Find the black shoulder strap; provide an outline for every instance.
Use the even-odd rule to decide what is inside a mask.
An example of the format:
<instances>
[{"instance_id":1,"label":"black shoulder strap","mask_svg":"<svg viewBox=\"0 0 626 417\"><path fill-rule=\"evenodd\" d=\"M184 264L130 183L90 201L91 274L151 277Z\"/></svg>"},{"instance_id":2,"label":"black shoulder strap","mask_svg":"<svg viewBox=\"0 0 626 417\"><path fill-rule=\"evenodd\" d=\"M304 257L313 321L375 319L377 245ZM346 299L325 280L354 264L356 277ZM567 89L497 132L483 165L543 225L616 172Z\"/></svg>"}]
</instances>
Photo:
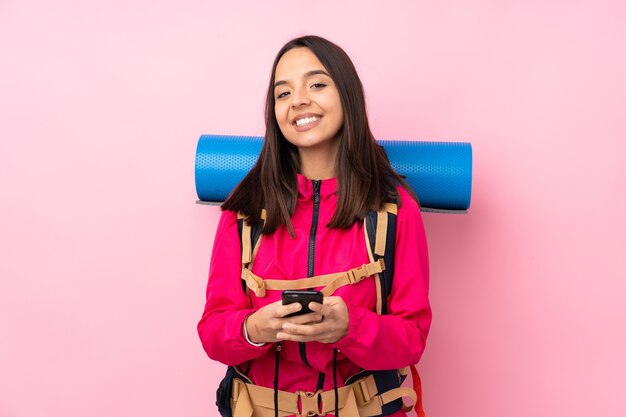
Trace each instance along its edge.
<instances>
[{"instance_id":1,"label":"black shoulder strap","mask_svg":"<svg viewBox=\"0 0 626 417\"><path fill-rule=\"evenodd\" d=\"M387 229L386 242L384 256L382 256L385 266L385 270L379 274L381 286L381 314L387 314L387 299L391 291L393 281L394 273L395 240L396 234L396 221L397 217L395 213L387 212ZM366 225L370 249L375 261L377 261L382 257L375 253L377 228L378 224L378 213L374 210L370 210L367 215Z\"/></svg>"}]
</instances>

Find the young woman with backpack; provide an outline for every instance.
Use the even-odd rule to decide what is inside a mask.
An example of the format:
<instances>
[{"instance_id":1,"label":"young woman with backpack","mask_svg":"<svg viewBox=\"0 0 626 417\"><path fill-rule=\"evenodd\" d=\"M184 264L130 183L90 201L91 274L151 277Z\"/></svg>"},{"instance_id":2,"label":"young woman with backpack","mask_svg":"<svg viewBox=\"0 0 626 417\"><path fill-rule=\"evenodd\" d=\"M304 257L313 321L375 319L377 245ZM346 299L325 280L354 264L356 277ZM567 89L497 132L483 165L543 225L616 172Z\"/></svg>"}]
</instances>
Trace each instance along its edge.
<instances>
[{"instance_id":1,"label":"young woman with backpack","mask_svg":"<svg viewBox=\"0 0 626 417\"><path fill-rule=\"evenodd\" d=\"M340 47L321 37L305 36L291 40L280 49L273 64L265 110L266 130L264 144L256 165L225 201L213 245L205 309L197 328L207 356L230 366L218 393L218 405L223 415L266 417L288 415L403 416L408 409L401 398L412 397L419 415L423 415L420 394L400 385L410 365L416 364L422 356L431 321L428 288L429 271L426 238L416 195L390 165L382 147L378 146L369 128L362 84L350 59ZM285 290L324 290L323 303L309 303L310 312L296 315L303 306L298 303L283 305L280 294Z\"/></svg>"}]
</instances>

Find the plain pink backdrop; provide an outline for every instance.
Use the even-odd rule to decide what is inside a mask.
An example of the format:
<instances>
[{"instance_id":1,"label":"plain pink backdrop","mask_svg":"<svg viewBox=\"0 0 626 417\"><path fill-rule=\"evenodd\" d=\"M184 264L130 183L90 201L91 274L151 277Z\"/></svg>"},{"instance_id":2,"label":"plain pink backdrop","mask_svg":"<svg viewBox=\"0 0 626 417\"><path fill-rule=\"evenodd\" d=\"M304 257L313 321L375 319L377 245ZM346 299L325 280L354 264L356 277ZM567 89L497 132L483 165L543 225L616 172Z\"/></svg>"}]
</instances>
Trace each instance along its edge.
<instances>
[{"instance_id":1,"label":"plain pink backdrop","mask_svg":"<svg viewBox=\"0 0 626 417\"><path fill-rule=\"evenodd\" d=\"M626 416L623 390L626 385L626 229L622 212L626 204L626 9L624 1L321 1L300 4L292 1L240 2L179 1L61 1L3 0L0 6L0 417L217 416L213 395L224 368L206 358L194 329L202 311L208 264L219 209L196 205L193 172L196 141L201 133L263 134L263 101L271 63L280 45L296 35L312 33L328 37L346 49L354 61L365 85L373 131L379 138L470 141L474 149L474 187L469 215L424 214L430 245L434 320L428 347L421 364L427 414L433 417Z\"/></svg>"}]
</instances>

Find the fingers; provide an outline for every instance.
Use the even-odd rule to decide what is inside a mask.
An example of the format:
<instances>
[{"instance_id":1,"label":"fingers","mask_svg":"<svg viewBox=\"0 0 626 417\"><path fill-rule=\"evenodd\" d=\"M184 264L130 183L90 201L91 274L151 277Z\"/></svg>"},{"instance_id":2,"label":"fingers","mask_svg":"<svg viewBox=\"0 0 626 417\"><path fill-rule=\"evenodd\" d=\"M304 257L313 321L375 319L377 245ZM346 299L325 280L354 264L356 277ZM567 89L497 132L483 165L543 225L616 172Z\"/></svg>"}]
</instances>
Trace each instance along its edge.
<instances>
[{"instance_id":1,"label":"fingers","mask_svg":"<svg viewBox=\"0 0 626 417\"><path fill-rule=\"evenodd\" d=\"M278 318L283 318L291 314L296 313L302 309L302 305L299 303L294 303L286 305L281 305L283 304L279 301L275 303L279 304L278 305L275 311L276 315L274 316Z\"/></svg>"},{"instance_id":2,"label":"fingers","mask_svg":"<svg viewBox=\"0 0 626 417\"><path fill-rule=\"evenodd\" d=\"M321 315L324 317L330 316L332 313L332 305L328 304L327 305L326 297L324 300L324 304L321 304L314 302L309 303L309 307L312 311Z\"/></svg>"},{"instance_id":3,"label":"fingers","mask_svg":"<svg viewBox=\"0 0 626 417\"><path fill-rule=\"evenodd\" d=\"M277 334L277 339L303 342L312 341L316 341L324 343L334 343L346 335L348 331L349 317L347 306L341 297L333 296L331 297L325 297L323 304L311 302L308 307L315 313L321 315L321 320L317 323L309 323L301 325L294 323L284 323Z\"/></svg>"},{"instance_id":4,"label":"fingers","mask_svg":"<svg viewBox=\"0 0 626 417\"><path fill-rule=\"evenodd\" d=\"M323 304L320 304L316 302L310 302L309 305L309 309L315 312L321 312L322 307L323 309Z\"/></svg>"},{"instance_id":5,"label":"fingers","mask_svg":"<svg viewBox=\"0 0 626 417\"><path fill-rule=\"evenodd\" d=\"M327 321L322 321L323 317L316 313L311 313L314 322L309 321L302 324L291 321L282 324L281 328L275 337L279 340L284 340L304 342L315 341L326 343L330 339L336 338L337 327L335 322L331 320ZM305 316L311 316L307 314L302 316L303 320L307 320Z\"/></svg>"},{"instance_id":6,"label":"fingers","mask_svg":"<svg viewBox=\"0 0 626 417\"><path fill-rule=\"evenodd\" d=\"M316 341L324 343L333 343L347 334L348 322L348 310L344 301L339 296L324 297L323 305L312 301L308 306L312 313L289 316L302 310L302 306L298 303L284 305L279 301L273 304L269 310L270 316L263 327L272 332L271 338L277 341L285 340L301 342Z\"/></svg>"},{"instance_id":7,"label":"fingers","mask_svg":"<svg viewBox=\"0 0 626 417\"><path fill-rule=\"evenodd\" d=\"M323 304L313 302L309 303L309 308L313 311L320 314L325 317L333 315L338 308L341 309L342 305L345 305L344 301L340 297L334 296L324 298Z\"/></svg>"},{"instance_id":8,"label":"fingers","mask_svg":"<svg viewBox=\"0 0 626 417\"><path fill-rule=\"evenodd\" d=\"M301 325L310 324L316 323L322 321L322 315L314 312L310 313L289 317L285 319L289 324Z\"/></svg>"},{"instance_id":9,"label":"fingers","mask_svg":"<svg viewBox=\"0 0 626 417\"><path fill-rule=\"evenodd\" d=\"M303 342L314 341L320 341L324 337L326 333L323 329L323 324L306 324L284 323L281 330L277 333L276 338L279 340L283 340Z\"/></svg>"}]
</instances>

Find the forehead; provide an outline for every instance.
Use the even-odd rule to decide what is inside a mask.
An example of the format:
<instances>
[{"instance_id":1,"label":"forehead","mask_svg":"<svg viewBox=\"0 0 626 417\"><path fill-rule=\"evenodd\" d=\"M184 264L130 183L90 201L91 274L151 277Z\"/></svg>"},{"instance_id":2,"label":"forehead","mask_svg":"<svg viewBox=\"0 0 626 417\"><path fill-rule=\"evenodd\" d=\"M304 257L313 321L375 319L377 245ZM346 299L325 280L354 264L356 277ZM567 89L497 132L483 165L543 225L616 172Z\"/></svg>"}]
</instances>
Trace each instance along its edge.
<instances>
[{"instance_id":1,"label":"forehead","mask_svg":"<svg viewBox=\"0 0 626 417\"><path fill-rule=\"evenodd\" d=\"M288 51L280 58L275 71L275 80L286 80L300 77L309 72L315 70L326 70L319 60L308 47L298 47Z\"/></svg>"}]
</instances>

